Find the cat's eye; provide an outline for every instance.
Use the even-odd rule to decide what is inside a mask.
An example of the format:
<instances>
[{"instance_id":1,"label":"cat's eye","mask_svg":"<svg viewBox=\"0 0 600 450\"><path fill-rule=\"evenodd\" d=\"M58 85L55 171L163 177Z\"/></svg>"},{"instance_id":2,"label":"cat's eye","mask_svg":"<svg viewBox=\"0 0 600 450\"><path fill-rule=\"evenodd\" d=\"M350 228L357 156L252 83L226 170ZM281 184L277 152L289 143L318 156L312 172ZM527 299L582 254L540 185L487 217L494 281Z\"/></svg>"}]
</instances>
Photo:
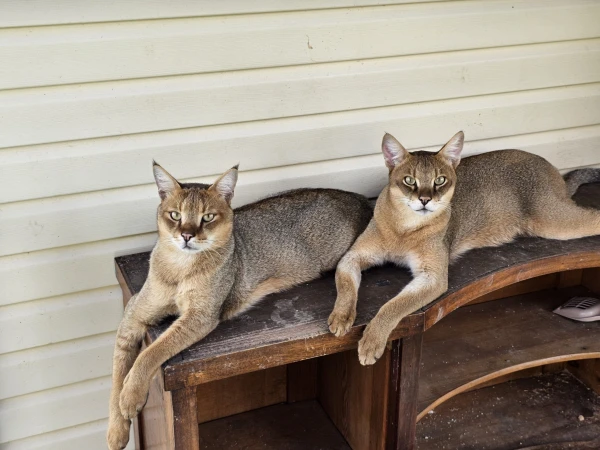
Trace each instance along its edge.
<instances>
[{"instance_id":1,"label":"cat's eye","mask_svg":"<svg viewBox=\"0 0 600 450\"><path fill-rule=\"evenodd\" d=\"M439 186L443 185L446 181L446 177L442 176L440 176L436 178L434 182L435 184L435 185Z\"/></svg>"},{"instance_id":2,"label":"cat's eye","mask_svg":"<svg viewBox=\"0 0 600 450\"><path fill-rule=\"evenodd\" d=\"M176 211L172 211L171 213L170 211L170 217L175 221L179 221L181 219L181 215L180 213Z\"/></svg>"},{"instance_id":3,"label":"cat's eye","mask_svg":"<svg viewBox=\"0 0 600 450\"><path fill-rule=\"evenodd\" d=\"M203 215L202 220L207 223L213 221L215 217L215 214L210 213L208 214Z\"/></svg>"},{"instance_id":4,"label":"cat's eye","mask_svg":"<svg viewBox=\"0 0 600 450\"><path fill-rule=\"evenodd\" d=\"M409 186L413 186L416 184L416 180L412 177L410 176L406 176L403 181L404 181L405 184Z\"/></svg>"}]
</instances>

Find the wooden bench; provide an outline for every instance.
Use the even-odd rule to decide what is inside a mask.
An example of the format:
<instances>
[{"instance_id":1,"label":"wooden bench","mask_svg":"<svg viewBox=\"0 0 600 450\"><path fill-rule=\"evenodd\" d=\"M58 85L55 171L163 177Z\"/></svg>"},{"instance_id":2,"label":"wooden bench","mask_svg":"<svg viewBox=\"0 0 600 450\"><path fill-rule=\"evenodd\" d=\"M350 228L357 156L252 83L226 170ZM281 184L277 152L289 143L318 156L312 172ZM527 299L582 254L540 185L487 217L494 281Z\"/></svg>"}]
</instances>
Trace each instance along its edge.
<instances>
[{"instance_id":1,"label":"wooden bench","mask_svg":"<svg viewBox=\"0 0 600 450\"><path fill-rule=\"evenodd\" d=\"M480 448L501 449L526 448L569 441L587 445L600 435L600 323L577 323L554 315L551 310L575 294L600 292L600 236L570 241L554 241L524 237L507 246L472 250L451 267L448 292L433 303L403 320L394 332L385 355L372 368L359 366L356 349L362 330L380 307L410 281L410 273L390 265L365 272L360 290L356 323L349 334L339 339L328 333L327 320L337 295L332 274L267 299L243 315L220 325L212 334L167 362L153 382L147 405L135 423L137 449L213 449L405 449ZM148 271L148 252L116 258L117 275L126 301L142 287ZM575 197L580 204L600 208L600 185L584 185ZM169 320L148 333L145 345L152 343L169 324ZM596 391L586 391L570 374L575 375ZM521 397L545 388L547 392L538 396ZM552 402L563 402L561 413Z\"/></svg>"}]
</instances>

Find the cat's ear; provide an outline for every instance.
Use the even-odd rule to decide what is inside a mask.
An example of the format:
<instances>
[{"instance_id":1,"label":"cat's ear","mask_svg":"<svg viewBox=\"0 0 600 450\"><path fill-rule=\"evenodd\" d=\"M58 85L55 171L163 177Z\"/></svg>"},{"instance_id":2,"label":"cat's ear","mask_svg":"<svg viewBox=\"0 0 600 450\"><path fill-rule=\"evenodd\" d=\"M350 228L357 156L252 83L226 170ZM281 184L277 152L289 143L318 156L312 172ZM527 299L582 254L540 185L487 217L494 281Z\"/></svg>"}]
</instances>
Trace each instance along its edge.
<instances>
[{"instance_id":1,"label":"cat's ear","mask_svg":"<svg viewBox=\"0 0 600 450\"><path fill-rule=\"evenodd\" d=\"M382 143L382 152L384 156L385 162L387 167L391 170L397 165L405 159L409 154L407 150L403 147L401 143L390 134L386 133L383 138Z\"/></svg>"},{"instance_id":2,"label":"cat's ear","mask_svg":"<svg viewBox=\"0 0 600 450\"><path fill-rule=\"evenodd\" d=\"M455 168L459 165L461 158L461 153L463 149L464 141L464 133L461 131L459 131L445 144L439 152L439 154L443 157Z\"/></svg>"},{"instance_id":3,"label":"cat's ear","mask_svg":"<svg viewBox=\"0 0 600 450\"><path fill-rule=\"evenodd\" d=\"M181 186L177 180L173 177L163 168L157 163L153 160L153 170L154 176L158 189L161 200L163 200L170 194L176 191L181 189Z\"/></svg>"},{"instance_id":4,"label":"cat's ear","mask_svg":"<svg viewBox=\"0 0 600 450\"><path fill-rule=\"evenodd\" d=\"M209 189L215 191L229 203L233 197L235 187L237 182L238 174L238 164L230 169L218 178Z\"/></svg>"}]
</instances>

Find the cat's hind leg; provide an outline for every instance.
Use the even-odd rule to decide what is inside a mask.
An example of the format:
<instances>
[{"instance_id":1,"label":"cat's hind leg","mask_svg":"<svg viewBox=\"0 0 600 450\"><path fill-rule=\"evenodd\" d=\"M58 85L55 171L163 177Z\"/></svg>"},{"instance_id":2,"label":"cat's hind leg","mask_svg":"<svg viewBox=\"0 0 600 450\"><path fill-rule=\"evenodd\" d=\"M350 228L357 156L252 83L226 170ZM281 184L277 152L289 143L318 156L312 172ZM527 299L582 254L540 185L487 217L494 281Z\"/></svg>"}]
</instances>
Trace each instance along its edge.
<instances>
[{"instance_id":1,"label":"cat's hind leg","mask_svg":"<svg viewBox=\"0 0 600 450\"><path fill-rule=\"evenodd\" d=\"M350 249L342 258L338 264L335 276L337 296L334 308L328 319L329 330L338 337L345 335L351 329L356 317L356 309L358 290L361 280L361 272L367 268L383 263L385 255L379 235L368 227Z\"/></svg>"},{"instance_id":2,"label":"cat's hind leg","mask_svg":"<svg viewBox=\"0 0 600 450\"><path fill-rule=\"evenodd\" d=\"M528 232L533 235L545 238L563 240L580 238L600 234L600 210L578 206L572 199L563 198L552 201L546 201L545 205L541 205L537 208L535 213L529 220L527 226Z\"/></svg>"}]
</instances>

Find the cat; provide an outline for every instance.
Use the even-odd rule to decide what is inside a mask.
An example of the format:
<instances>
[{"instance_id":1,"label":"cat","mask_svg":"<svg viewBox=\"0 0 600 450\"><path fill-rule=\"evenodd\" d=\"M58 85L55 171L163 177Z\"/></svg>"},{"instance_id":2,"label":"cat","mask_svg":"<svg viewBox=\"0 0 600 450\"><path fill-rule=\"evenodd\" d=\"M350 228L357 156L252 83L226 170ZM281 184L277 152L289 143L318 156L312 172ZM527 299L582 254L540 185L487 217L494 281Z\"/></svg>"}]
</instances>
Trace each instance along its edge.
<instances>
[{"instance_id":1,"label":"cat","mask_svg":"<svg viewBox=\"0 0 600 450\"><path fill-rule=\"evenodd\" d=\"M600 234L600 211L578 206L570 197L581 184L600 180L600 169L584 169L573 171L564 177L544 158L519 150L500 150L460 159L465 136L459 131L436 153L422 151L410 153L391 135L384 134L382 150L389 173L389 181L378 198L371 222L338 265L336 273L337 300L327 323L331 332L337 336L346 335L355 320L357 296L362 271L372 266L390 262L409 267L414 278L402 291L383 306L365 329L358 347L359 359L362 365L372 365L383 354L388 337L403 318L434 300L448 289L448 264L470 249L507 243L520 234L555 239L570 239Z\"/></svg>"},{"instance_id":2,"label":"cat","mask_svg":"<svg viewBox=\"0 0 600 450\"><path fill-rule=\"evenodd\" d=\"M117 333L113 362L113 383L111 395L107 438L109 449L124 449L129 437L130 419L136 416L145 404L151 379L162 363L210 333L219 323L241 313L267 295L319 277L322 272L335 269L338 262L372 218L372 207L366 198L358 194L332 189L299 189L280 194L234 210L230 206L238 176L237 166L227 171L211 185L179 182L158 164L154 163L153 170L161 201L157 212L158 240L151 254L148 278L139 293L129 300ZM168 315L179 315L178 319L153 343L138 356L142 340L149 327Z\"/></svg>"}]
</instances>

